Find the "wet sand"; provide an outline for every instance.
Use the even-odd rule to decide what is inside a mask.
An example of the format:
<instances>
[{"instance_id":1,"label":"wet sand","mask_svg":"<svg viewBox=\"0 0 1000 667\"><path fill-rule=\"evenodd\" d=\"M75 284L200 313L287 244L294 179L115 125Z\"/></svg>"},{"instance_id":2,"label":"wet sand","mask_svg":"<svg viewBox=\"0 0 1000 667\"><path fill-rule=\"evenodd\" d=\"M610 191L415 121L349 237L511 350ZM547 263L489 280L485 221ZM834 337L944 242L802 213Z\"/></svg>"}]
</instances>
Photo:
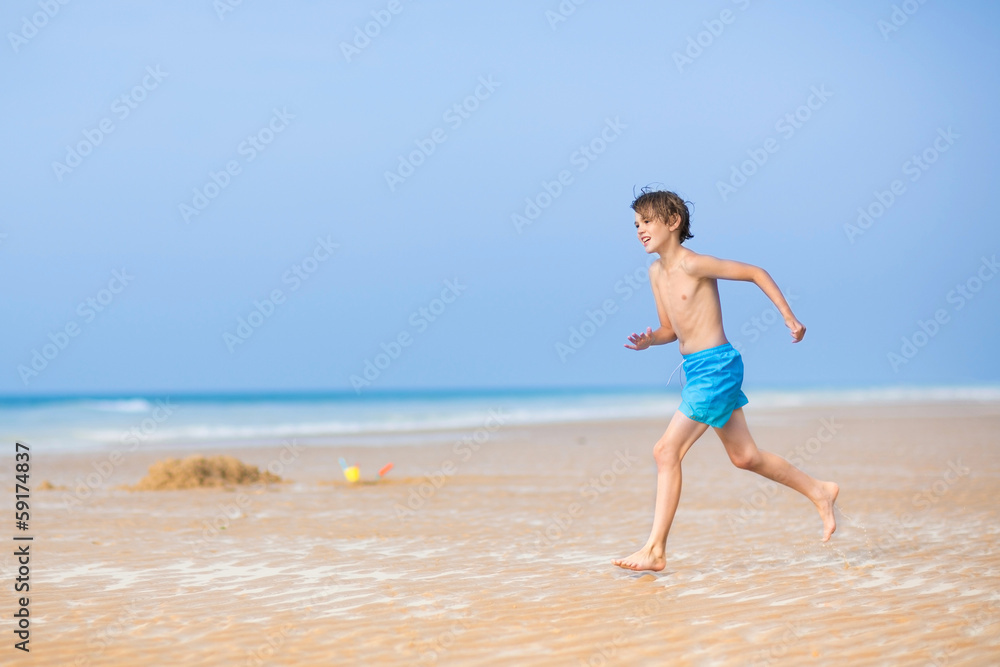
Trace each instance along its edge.
<instances>
[{"instance_id":1,"label":"wet sand","mask_svg":"<svg viewBox=\"0 0 1000 667\"><path fill-rule=\"evenodd\" d=\"M830 543L821 544L821 520L807 499L732 466L714 433L707 433L684 459L684 491L668 544L667 569L654 575L623 571L609 563L642 546L650 526L656 481L651 447L666 425L664 420L503 427L498 430L450 434L438 444L377 446L353 444L126 452L96 489L71 490L90 473L104 476L111 451L51 455L33 450L32 485L44 479L69 490L32 491L31 653L28 661L12 648L10 611L5 612L2 664L65 665L183 664L734 665L761 664L996 665L1000 655L1000 403L941 403L930 405L823 407L745 410L758 445L791 459L812 475L840 483L838 529ZM117 488L137 483L154 460L197 453L229 453L293 481L263 488L136 492ZM345 483L338 456L357 463L369 481L388 460L396 465L382 483ZM0 571L5 583L16 577L13 549L3 549ZM3 608L13 609L14 595L4 582ZM10 456L3 459L4 480L12 480Z\"/></svg>"}]
</instances>

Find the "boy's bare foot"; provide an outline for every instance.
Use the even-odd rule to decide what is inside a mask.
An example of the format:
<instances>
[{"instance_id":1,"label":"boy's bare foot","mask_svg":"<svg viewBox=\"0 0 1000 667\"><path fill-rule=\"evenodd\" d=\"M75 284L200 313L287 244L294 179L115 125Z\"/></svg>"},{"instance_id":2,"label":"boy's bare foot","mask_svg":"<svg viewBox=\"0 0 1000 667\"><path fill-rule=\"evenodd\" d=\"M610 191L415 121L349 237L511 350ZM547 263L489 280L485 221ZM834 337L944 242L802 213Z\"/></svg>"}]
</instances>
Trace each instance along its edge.
<instances>
[{"instance_id":1,"label":"boy's bare foot","mask_svg":"<svg viewBox=\"0 0 1000 667\"><path fill-rule=\"evenodd\" d=\"M664 569L666 563L664 553L655 553L652 547L646 546L627 558L612 560L613 564L622 568L637 571L649 570L656 571L660 571Z\"/></svg>"},{"instance_id":2,"label":"boy's bare foot","mask_svg":"<svg viewBox=\"0 0 1000 667\"><path fill-rule=\"evenodd\" d=\"M821 482L822 491L819 499L814 501L817 508L823 521L824 529L823 542L828 541L836 529L836 522L834 514L834 504L839 493L839 487L836 483L830 482Z\"/></svg>"}]
</instances>

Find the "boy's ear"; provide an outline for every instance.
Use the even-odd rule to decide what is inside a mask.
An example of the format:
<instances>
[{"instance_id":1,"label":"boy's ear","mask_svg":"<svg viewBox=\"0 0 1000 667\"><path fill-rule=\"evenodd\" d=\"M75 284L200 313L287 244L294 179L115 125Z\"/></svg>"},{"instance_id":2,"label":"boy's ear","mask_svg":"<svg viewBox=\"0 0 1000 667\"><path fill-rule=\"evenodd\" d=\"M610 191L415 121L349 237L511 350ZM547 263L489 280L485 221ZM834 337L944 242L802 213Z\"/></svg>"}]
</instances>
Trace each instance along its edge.
<instances>
[{"instance_id":1,"label":"boy's ear","mask_svg":"<svg viewBox=\"0 0 1000 667\"><path fill-rule=\"evenodd\" d=\"M680 227L681 221L679 214L674 214L670 215L667 224L669 231L675 231Z\"/></svg>"}]
</instances>

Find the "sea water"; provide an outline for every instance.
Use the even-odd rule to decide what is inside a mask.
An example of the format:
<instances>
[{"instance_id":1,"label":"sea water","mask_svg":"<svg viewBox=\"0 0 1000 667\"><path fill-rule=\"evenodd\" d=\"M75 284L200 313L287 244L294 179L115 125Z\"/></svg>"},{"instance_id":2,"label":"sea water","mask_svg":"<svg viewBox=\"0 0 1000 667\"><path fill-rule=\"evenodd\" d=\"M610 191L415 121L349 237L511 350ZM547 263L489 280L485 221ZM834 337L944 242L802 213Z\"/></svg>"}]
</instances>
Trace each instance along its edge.
<instances>
[{"instance_id":1,"label":"sea water","mask_svg":"<svg viewBox=\"0 0 1000 667\"><path fill-rule=\"evenodd\" d=\"M484 424L492 410L504 415L504 426L645 418L669 420L680 400L679 389L601 389L521 390L501 389L466 391L400 391L356 395L352 393L211 394L0 397L0 441L20 441L49 451L91 449L137 444L143 448L271 445L284 439L315 445L348 441L357 444L418 444L440 440L448 431L476 429ZM751 411L819 404L838 405L953 401L1000 401L1000 386L968 387L898 388L776 391L749 391Z\"/></svg>"}]
</instances>

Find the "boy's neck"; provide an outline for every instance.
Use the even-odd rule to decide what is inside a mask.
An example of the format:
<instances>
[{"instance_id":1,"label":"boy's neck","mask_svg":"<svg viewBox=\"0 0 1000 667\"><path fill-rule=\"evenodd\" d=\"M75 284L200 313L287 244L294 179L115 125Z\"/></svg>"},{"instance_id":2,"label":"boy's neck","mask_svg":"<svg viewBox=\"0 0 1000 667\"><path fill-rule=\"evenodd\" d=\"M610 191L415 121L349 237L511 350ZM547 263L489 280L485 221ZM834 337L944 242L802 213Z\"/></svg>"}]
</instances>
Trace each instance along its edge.
<instances>
[{"instance_id":1,"label":"boy's neck","mask_svg":"<svg viewBox=\"0 0 1000 667\"><path fill-rule=\"evenodd\" d=\"M683 251L682 246L676 234L671 234L661 247L656 250L660 257L660 260L667 266L672 266L678 261Z\"/></svg>"}]
</instances>

